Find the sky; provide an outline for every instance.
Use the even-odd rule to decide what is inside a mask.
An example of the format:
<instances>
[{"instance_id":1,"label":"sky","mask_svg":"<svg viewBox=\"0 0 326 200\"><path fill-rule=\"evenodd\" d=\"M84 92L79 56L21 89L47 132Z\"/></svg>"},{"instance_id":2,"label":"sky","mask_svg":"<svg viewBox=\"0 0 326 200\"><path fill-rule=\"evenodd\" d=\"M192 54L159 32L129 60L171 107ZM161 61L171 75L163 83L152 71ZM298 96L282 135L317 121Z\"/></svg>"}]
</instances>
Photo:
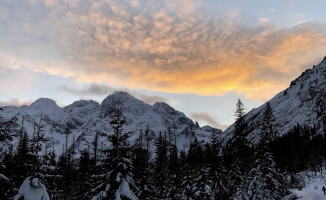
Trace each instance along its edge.
<instances>
[{"instance_id":1,"label":"sky","mask_svg":"<svg viewBox=\"0 0 326 200\"><path fill-rule=\"evenodd\" d=\"M0 105L27 105L41 97L54 99L59 106L64 106L81 99L91 99L100 102L107 96L117 90L125 91L149 104L159 101L167 102L176 109L184 113L202 126L207 124L224 130L228 126L234 122L235 105L238 98L243 101L247 112L259 106L289 86L290 82L298 76L306 69L318 64L326 54L326 1L322 0L227 0L83 0L0 0Z\"/></svg>"}]
</instances>

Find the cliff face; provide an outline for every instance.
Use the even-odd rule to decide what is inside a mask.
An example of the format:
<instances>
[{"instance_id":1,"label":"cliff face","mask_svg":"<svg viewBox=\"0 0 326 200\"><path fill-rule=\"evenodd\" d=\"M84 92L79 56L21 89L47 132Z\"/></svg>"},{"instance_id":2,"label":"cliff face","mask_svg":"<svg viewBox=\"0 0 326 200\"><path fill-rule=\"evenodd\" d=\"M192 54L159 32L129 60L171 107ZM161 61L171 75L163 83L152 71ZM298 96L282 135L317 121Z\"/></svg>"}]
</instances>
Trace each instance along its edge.
<instances>
[{"instance_id":1,"label":"cliff face","mask_svg":"<svg viewBox=\"0 0 326 200\"><path fill-rule=\"evenodd\" d=\"M285 133L292 128L298 123L302 125L316 126L320 134L323 128L321 118L321 113L324 112L326 101L326 56L322 62L311 69L309 69L304 72L297 78L291 82L290 87L276 95L276 96L269 101L274 111L278 132L281 135ZM263 114L263 110L266 105L266 103L261 106L248 112L246 116L246 120L250 128L249 134L247 138L248 141L257 142L260 140L260 131L261 133L260 125ZM234 125L231 125L224 133L224 140L226 140L233 137Z\"/></svg>"}]
</instances>

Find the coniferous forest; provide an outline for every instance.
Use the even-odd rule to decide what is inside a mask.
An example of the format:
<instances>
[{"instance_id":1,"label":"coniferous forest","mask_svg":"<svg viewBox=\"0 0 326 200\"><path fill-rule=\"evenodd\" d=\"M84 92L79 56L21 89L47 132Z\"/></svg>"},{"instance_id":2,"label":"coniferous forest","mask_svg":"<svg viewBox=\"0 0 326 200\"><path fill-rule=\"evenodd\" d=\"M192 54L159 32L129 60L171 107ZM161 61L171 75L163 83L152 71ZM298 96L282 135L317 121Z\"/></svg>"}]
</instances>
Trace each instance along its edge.
<instances>
[{"instance_id":1,"label":"coniferous forest","mask_svg":"<svg viewBox=\"0 0 326 200\"><path fill-rule=\"evenodd\" d=\"M0 0L0 200L326 200L326 0L91 0Z\"/></svg>"},{"instance_id":2,"label":"coniferous forest","mask_svg":"<svg viewBox=\"0 0 326 200\"><path fill-rule=\"evenodd\" d=\"M45 186L50 199L84 199L165 200L242 199L281 199L290 193L289 189L300 187L300 181L295 177L296 172L307 170L318 172L322 170L326 155L326 135L316 134L316 129L298 124L285 135L277 137L275 118L272 107L267 103L263 111L263 117L260 124L262 141L254 145L245 139L249 128L245 118L244 105L239 99L236 105L234 137L224 144L218 140L217 134L212 130L209 142L204 143L195 137L191 139L191 143L187 152L177 149L175 134L172 128L155 134L149 125L138 131L138 138L131 144L129 140L130 133L124 131L124 127L128 120L124 115L124 104L118 101L110 114L112 120L106 123L112 127L113 133L100 133L107 135L107 142L111 144L109 148L103 148L98 141L99 133L94 133L92 145L82 151L78 151L75 146L75 138L71 137L67 131L64 145L60 154L55 151L54 146L46 136L42 116L38 121L34 121L32 137L26 132L24 119L19 125L15 120L5 121L2 117L0 123L0 141L2 147L9 146L1 149L0 182L1 199L12 199L18 192L19 187L24 181L26 177L37 177ZM14 137L18 142L16 146L12 144Z\"/></svg>"}]
</instances>

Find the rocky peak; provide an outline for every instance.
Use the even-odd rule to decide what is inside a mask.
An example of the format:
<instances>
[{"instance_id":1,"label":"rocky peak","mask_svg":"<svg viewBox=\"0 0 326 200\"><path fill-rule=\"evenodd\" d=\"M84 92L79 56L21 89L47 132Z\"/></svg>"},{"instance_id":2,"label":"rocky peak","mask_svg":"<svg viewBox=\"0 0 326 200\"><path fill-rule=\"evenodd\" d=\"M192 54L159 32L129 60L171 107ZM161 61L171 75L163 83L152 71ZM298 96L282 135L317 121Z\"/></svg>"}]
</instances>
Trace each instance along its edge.
<instances>
[{"instance_id":1,"label":"rocky peak","mask_svg":"<svg viewBox=\"0 0 326 200\"><path fill-rule=\"evenodd\" d=\"M171 115L176 115L181 114L173 108L171 106L164 102L156 102L153 106L154 113L155 112L161 114L166 113L164 114Z\"/></svg>"},{"instance_id":2,"label":"rocky peak","mask_svg":"<svg viewBox=\"0 0 326 200\"><path fill-rule=\"evenodd\" d=\"M105 106L110 105L113 103L117 103L115 102L120 101L124 103L133 101L138 100L126 92L122 91L117 91L112 94L108 96L102 101L101 106Z\"/></svg>"},{"instance_id":3,"label":"rocky peak","mask_svg":"<svg viewBox=\"0 0 326 200\"><path fill-rule=\"evenodd\" d=\"M61 109L56 103L56 102L51 99L45 98L41 98L37 100L29 106L29 109L34 110L43 110L56 109L60 110Z\"/></svg>"},{"instance_id":4,"label":"rocky peak","mask_svg":"<svg viewBox=\"0 0 326 200\"><path fill-rule=\"evenodd\" d=\"M99 106L98 102L82 100L78 101L61 109L53 100L43 98L39 99L26 109L22 107L5 108L4 113L6 118L17 118L20 123L24 116L26 130L30 136L33 132L33 121L39 119L41 113L43 113L43 122L45 125L45 132L47 136L54 141L56 150L60 153L62 145L65 141L65 137L64 133L69 133L69 144L72 140L72 134L77 140L77 149L81 150L89 147L94 138L94 133L103 133L100 139L107 148L111 144L107 142L106 134L112 133L112 128L108 123L111 119L110 113L114 108L116 102L121 101L126 109L124 113L128 123L124 126L124 130L132 133L130 140L132 143L138 136L139 130L146 128L147 123L153 131L154 135L173 127L177 138L177 145L180 150L186 150L188 143L187 134L191 132L192 135L197 137L201 141L208 141L211 129L208 126L203 129L196 127L193 121L180 112L165 103L159 102L152 105L147 104L125 92L118 91L105 98Z\"/></svg>"}]
</instances>

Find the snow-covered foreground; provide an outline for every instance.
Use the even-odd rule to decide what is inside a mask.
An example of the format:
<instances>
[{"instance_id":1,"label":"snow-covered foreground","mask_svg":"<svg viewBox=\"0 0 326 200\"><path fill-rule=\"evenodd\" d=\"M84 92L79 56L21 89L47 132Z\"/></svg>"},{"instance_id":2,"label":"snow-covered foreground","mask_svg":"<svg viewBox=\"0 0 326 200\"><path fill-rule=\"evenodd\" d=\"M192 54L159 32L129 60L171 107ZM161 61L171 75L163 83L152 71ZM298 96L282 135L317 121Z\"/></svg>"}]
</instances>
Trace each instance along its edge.
<instances>
[{"instance_id":1,"label":"snow-covered foreground","mask_svg":"<svg viewBox=\"0 0 326 200\"><path fill-rule=\"evenodd\" d=\"M306 172L299 175L304 178L305 183L305 185L300 192L298 189L293 189L292 192L301 200L326 200L326 195L323 194L322 187L325 186L326 188L326 176L325 174L317 173L317 175L311 172Z\"/></svg>"}]
</instances>

